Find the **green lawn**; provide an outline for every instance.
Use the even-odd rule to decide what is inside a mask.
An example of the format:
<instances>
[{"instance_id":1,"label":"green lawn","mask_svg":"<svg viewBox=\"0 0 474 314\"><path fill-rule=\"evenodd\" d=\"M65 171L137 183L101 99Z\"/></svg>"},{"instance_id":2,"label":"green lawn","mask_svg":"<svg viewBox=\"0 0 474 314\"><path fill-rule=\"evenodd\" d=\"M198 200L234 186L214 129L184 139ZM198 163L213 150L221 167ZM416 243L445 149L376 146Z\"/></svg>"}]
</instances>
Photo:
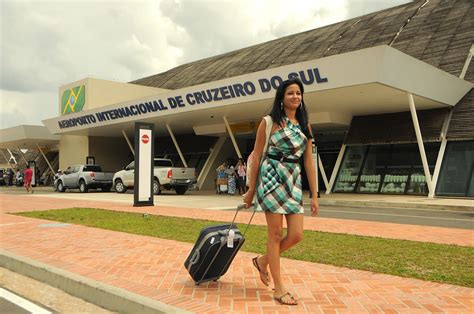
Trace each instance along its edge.
<instances>
[{"instance_id":1,"label":"green lawn","mask_svg":"<svg viewBox=\"0 0 474 314\"><path fill-rule=\"evenodd\" d=\"M295 247L284 253L284 256L293 259L333 265L426 280L465 286L474 287L474 248L448 245L389 239L312 231L305 231L303 241ZM147 219L140 214L85 208L72 208L68 209L18 213L24 216L51 220L155 237L193 243L196 239L200 230L206 226L224 223L219 222L149 215ZM246 241L242 250L249 252L261 253L265 252L266 228L261 226L251 226L246 236ZM244 230L245 225L239 225L240 230Z\"/></svg>"}]
</instances>

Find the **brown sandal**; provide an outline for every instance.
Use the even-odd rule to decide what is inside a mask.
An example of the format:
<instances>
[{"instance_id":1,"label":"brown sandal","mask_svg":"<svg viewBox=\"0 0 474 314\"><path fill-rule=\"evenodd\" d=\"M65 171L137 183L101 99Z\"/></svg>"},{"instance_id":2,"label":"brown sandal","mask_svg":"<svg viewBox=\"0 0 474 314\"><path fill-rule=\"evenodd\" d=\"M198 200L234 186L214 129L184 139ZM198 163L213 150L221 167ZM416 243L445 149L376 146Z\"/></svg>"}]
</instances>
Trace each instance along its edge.
<instances>
[{"instance_id":1,"label":"brown sandal","mask_svg":"<svg viewBox=\"0 0 474 314\"><path fill-rule=\"evenodd\" d=\"M265 272L261 270L259 264L258 265L258 260L259 256L256 257L252 259L253 266L258 270L260 277L261 282L266 286L269 286L269 276L268 272Z\"/></svg>"},{"instance_id":2,"label":"brown sandal","mask_svg":"<svg viewBox=\"0 0 474 314\"><path fill-rule=\"evenodd\" d=\"M293 306L298 304L298 301L293 297L291 293L287 292L285 293L279 297L274 297L274 299L282 305L284 305ZM288 298L285 298L286 297Z\"/></svg>"}]
</instances>

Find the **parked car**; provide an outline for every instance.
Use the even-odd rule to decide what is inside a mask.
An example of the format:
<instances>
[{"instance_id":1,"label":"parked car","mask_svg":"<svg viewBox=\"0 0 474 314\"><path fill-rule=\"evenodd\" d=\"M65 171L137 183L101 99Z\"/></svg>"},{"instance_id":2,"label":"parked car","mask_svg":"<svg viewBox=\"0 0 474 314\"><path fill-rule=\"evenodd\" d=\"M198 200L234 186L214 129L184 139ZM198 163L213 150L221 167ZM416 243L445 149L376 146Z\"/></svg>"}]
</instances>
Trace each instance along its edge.
<instances>
[{"instance_id":1,"label":"parked car","mask_svg":"<svg viewBox=\"0 0 474 314\"><path fill-rule=\"evenodd\" d=\"M153 193L156 195L160 194L162 190L170 190L174 189L177 194L181 195L185 194L188 189L194 188L197 181L195 168L184 168L174 167L172 162L170 159L158 158L154 158L154 165ZM115 190L119 193L123 193L127 191L127 189L134 187L134 163L133 161L115 174L113 180Z\"/></svg>"},{"instance_id":2,"label":"parked car","mask_svg":"<svg viewBox=\"0 0 474 314\"><path fill-rule=\"evenodd\" d=\"M74 189L78 188L80 192L84 193L91 189L97 189L99 188L103 191L107 192L111 190L112 186L113 172L103 172L100 166L87 164L89 165L76 165L68 167L63 173L55 182L55 186L58 192L63 192L67 189Z\"/></svg>"}]
</instances>

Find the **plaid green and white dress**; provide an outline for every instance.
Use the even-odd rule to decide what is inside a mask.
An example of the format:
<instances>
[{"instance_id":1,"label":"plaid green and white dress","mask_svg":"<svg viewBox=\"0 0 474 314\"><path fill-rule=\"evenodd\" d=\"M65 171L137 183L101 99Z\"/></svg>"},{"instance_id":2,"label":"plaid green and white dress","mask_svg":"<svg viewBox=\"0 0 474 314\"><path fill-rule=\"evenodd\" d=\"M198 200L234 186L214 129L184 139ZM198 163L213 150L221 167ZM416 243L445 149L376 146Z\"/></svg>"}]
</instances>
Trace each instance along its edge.
<instances>
[{"instance_id":1,"label":"plaid green and white dress","mask_svg":"<svg viewBox=\"0 0 474 314\"><path fill-rule=\"evenodd\" d=\"M259 172L260 179L257 188L257 202L261 210L282 214L304 214L301 175L301 168L299 163L291 163L278 161L267 157L263 161ZM303 134L299 125L292 124L286 117L286 128L277 129L270 137L268 150L268 154L275 155L283 154L284 157L292 159L298 159L303 155L308 141L305 135Z\"/></svg>"}]
</instances>

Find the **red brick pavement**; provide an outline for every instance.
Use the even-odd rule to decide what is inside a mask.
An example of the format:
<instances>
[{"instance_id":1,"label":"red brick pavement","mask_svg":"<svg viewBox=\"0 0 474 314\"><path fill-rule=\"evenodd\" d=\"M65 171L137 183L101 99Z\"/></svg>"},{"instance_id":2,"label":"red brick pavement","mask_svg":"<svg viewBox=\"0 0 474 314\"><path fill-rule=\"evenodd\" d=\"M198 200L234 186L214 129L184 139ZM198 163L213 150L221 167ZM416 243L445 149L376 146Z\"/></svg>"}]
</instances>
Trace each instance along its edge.
<instances>
[{"instance_id":1,"label":"red brick pavement","mask_svg":"<svg viewBox=\"0 0 474 314\"><path fill-rule=\"evenodd\" d=\"M300 304L295 307L280 306L273 301L271 291L262 285L257 278L257 274L250 261L252 254L240 252L226 275L218 282L194 286L182 264L193 245L173 241L134 235L74 225L63 225L53 224L49 221L0 214L1 249L26 257L105 283L110 284L159 301L194 312L203 313L221 313L225 312L244 313L349 313L428 313L433 312L456 313L472 313L474 305L474 289L374 273L306 262L282 259L283 276L290 290L299 298ZM144 212L144 208L134 208L128 205L113 203L82 201L67 201L30 195L24 196L0 195L0 204L3 213L14 211L84 206ZM190 216L219 220L217 216L224 218L233 213L185 209ZM336 220L331 224L330 219L308 218L305 227L312 226L308 221L320 222L328 219L326 225L343 233L342 225L355 223ZM153 207L145 210L150 213L186 216L182 209ZM380 231L393 232L390 228L381 228ZM261 224L261 214L255 219ZM398 225L400 229L406 226ZM348 226L347 230L355 228Z\"/></svg>"}]
</instances>

